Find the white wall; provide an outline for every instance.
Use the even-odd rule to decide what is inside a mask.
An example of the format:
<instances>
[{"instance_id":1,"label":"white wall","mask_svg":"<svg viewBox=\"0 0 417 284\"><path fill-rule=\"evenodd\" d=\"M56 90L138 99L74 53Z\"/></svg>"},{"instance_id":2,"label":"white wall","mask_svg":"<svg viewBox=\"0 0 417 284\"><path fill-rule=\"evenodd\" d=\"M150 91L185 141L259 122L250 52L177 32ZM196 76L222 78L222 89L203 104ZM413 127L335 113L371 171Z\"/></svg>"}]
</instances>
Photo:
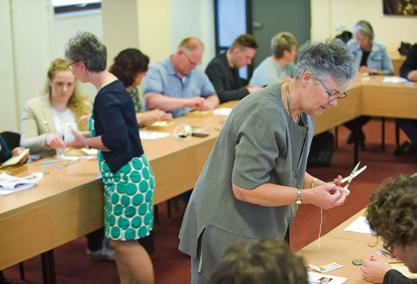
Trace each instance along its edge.
<instances>
[{"instance_id":1,"label":"white wall","mask_svg":"<svg viewBox=\"0 0 417 284\"><path fill-rule=\"evenodd\" d=\"M215 55L215 43L214 20L214 7L213 0L201 0L197 1L193 0L171 0L171 30L172 28L171 39L172 45L171 52L175 51L177 46L183 38L190 36L195 36L201 39L205 45L205 50L202 62L202 68L204 68Z\"/></svg>"},{"instance_id":2,"label":"white wall","mask_svg":"<svg viewBox=\"0 0 417 284\"><path fill-rule=\"evenodd\" d=\"M102 33L101 22L101 12L90 12L59 16L54 16L50 0L0 0L0 63L0 76L1 80L0 87L0 131L8 130L19 131L20 117L24 104L29 99L41 95L46 79L46 74L50 61L57 57L63 57L65 45L69 38L75 35L77 31L89 31L101 37ZM88 95L93 95L97 92L92 85L80 84L81 93Z\"/></svg>"},{"instance_id":3,"label":"white wall","mask_svg":"<svg viewBox=\"0 0 417 284\"><path fill-rule=\"evenodd\" d=\"M102 28L105 32L103 35L103 41L107 48L108 56L108 67L112 64L114 57L123 49L131 47L138 47L138 28L137 1L133 0L113 1L115 0L102 0L102 12L101 16Z\"/></svg>"},{"instance_id":4,"label":"white wall","mask_svg":"<svg viewBox=\"0 0 417 284\"><path fill-rule=\"evenodd\" d=\"M166 58L171 52L172 45L171 40L172 28L170 24L171 22L171 13L170 15L171 4L171 0L137 0L137 12L139 32L138 36L139 44L139 49L150 57L151 62L159 61Z\"/></svg>"},{"instance_id":5,"label":"white wall","mask_svg":"<svg viewBox=\"0 0 417 284\"><path fill-rule=\"evenodd\" d=\"M20 114L26 100L39 95L45 81L45 71L48 65L51 53L51 25L52 15L49 0L39 0L35 1L25 0L11 0L11 26L9 26L12 38L13 54L13 65L10 69L15 71L14 83L15 89L16 106L17 108L16 113ZM6 119L11 119L11 116Z\"/></svg>"},{"instance_id":6,"label":"white wall","mask_svg":"<svg viewBox=\"0 0 417 284\"><path fill-rule=\"evenodd\" d=\"M334 37L339 32L335 28L344 26L351 30L354 24L358 21L364 19L369 21L372 25L374 29L376 41L384 44L389 51L395 51L399 46L401 41L407 41L413 43L417 43L417 17L413 16L408 17L402 16L387 16L383 14L383 1L379 0L322 0L311 0L312 22L312 27L311 31L312 39L319 41Z\"/></svg>"},{"instance_id":7,"label":"white wall","mask_svg":"<svg viewBox=\"0 0 417 284\"><path fill-rule=\"evenodd\" d=\"M15 94L14 79L15 68L13 63L13 48L12 39L10 5L9 0L5 1L0 1L0 63L0 114L1 112L0 121L0 132L6 130L17 131L18 127L17 121L19 116L16 114L17 102Z\"/></svg>"},{"instance_id":8,"label":"white wall","mask_svg":"<svg viewBox=\"0 0 417 284\"><path fill-rule=\"evenodd\" d=\"M51 25L52 33L52 55L48 62L48 63L53 59L59 57L65 58L65 47L69 39L76 35L79 32L90 32L96 35L99 39L103 39L102 24L102 15L101 10L94 10L78 13L74 13L59 15L54 15ZM92 84L87 84L78 82L78 86L81 94L88 96L92 98L97 92L95 88ZM47 69L44 69L43 73L45 78Z\"/></svg>"}]
</instances>

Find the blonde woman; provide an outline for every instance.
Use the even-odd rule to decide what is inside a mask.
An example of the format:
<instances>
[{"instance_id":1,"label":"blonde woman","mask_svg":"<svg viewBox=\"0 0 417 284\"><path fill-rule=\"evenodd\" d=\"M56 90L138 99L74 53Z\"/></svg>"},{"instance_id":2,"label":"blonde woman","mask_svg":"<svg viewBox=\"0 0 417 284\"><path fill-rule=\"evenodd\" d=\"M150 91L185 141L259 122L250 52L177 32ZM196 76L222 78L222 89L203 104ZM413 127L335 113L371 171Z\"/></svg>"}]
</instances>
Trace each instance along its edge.
<instances>
[{"instance_id":1,"label":"blonde woman","mask_svg":"<svg viewBox=\"0 0 417 284\"><path fill-rule=\"evenodd\" d=\"M65 59L57 58L51 62L47 74L47 80L44 90L44 95L32 99L27 102L23 110L21 118L21 139L20 143L22 147L29 148L31 154L35 154L34 158L39 158L47 156L54 155L57 149L61 149L65 147L63 139L66 134L71 133L70 129L81 131L87 130L87 124L79 119L84 115L90 114L91 110L91 104L87 98L79 94L76 87L76 80L69 68L68 63ZM71 139L70 136L65 138Z\"/></svg>"},{"instance_id":2,"label":"blonde woman","mask_svg":"<svg viewBox=\"0 0 417 284\"><path fill-rule=\"evenodd\" d=\"M21 119L21 139L20 143L22 147L29 148L33 159L40 158L48 156L55 155L57 149L65 149L64 138L68 143L72 138L71 129L78 131L87 131L87 123L82 121L82 116L91 114L91 104L87 98L79 94L76 85L76 80L72 72L68 63L65 59L57 58L51 62L47 72L47 79L44 90L44 95L32 99L27 102L24 108ZM114 251L103 247L104 231L101 229L91 233L86 236L88 245L87 253L90 259L94 261L107 260L114 260Z\"/></svg>"}]
</instances>

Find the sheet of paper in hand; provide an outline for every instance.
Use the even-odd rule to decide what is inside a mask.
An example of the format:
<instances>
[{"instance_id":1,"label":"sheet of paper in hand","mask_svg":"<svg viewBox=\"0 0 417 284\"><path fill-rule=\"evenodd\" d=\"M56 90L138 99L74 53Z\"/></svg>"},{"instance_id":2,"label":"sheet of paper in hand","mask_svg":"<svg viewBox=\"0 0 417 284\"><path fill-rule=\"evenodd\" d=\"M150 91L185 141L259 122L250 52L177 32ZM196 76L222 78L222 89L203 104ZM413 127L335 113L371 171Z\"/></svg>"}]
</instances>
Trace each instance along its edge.
<instances>
[{"instance_id":1,"label":"sheet of paper in hand","mask_svg":"<svg viewBox=\"0 0 417 284\"><path fill-rule=\"evenodd\" d=\"M25 150L19 153L18 155L14 156L13 156L2 164L1 164L0 168L16 165L29 153L29 149L25 149Z\"/></svg>"}]
</instances>

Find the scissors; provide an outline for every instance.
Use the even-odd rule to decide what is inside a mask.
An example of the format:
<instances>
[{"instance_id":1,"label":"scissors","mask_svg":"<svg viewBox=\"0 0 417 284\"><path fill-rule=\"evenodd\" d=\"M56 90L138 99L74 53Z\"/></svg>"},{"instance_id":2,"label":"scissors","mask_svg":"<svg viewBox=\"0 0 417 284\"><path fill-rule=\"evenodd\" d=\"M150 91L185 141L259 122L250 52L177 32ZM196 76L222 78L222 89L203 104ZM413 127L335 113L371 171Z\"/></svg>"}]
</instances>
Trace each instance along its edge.
<instances>
[{"instance_id":1,"label":"scissors","mask_svg":"<svg viewBox=\"0 0 417 284\"><path fill-rule=\"evenodd\" d=\"M341 180L341 182L342 184L346 182L346 184L343 188L344 190L347 194L347 196L350 192L348 188L353 179L363 172L367 167L366 165L359 169L360 163L359 161L355 166L350 174L346 177Z\"/></svg>"}]
</instances>

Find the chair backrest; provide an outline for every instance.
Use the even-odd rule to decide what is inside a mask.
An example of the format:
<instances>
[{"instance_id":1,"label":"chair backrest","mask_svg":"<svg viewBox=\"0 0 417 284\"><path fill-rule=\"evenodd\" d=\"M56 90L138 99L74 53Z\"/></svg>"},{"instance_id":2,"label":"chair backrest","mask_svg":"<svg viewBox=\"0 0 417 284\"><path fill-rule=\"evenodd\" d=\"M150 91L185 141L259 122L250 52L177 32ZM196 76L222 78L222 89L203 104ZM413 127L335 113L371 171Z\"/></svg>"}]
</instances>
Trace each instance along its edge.
<instances>
[{"instance_id":1,"label":"chair backrest","mask_svg":"<svg viewBox=\"0 0 417 284\"><path fill-rule=\"evenodd\" d=\"M15 132L5 131L3 132L1 132L1 134L3 138L11 150L20 145L20 134Z\"/></svg>"}]
</instances>

